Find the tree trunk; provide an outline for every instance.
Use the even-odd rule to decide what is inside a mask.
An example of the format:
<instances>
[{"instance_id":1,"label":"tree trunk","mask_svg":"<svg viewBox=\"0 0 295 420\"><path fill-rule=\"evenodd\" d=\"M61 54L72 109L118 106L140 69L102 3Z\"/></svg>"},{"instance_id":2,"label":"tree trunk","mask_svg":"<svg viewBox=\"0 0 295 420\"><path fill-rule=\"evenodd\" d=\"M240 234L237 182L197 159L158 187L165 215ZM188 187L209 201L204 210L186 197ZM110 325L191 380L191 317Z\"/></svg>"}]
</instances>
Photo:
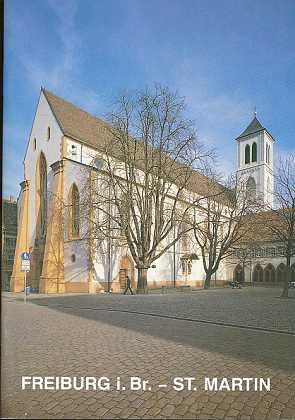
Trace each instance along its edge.
<instances>
[{"instance_id":1,"label":"tree trunk","mask_svg":"<svg viewBox=\"0 0 295 420\"><path fill-rule=\"evenodd\" d=\"M210 285L212 274L213 273L210 272L206 273L206 276L204 284L204 289L209 289L210 287Z\"/></svg>"},{"instance_id":2,"label":"tree trunk","mask_svg":"<svg viewBox=\"0 0 295 420\"><path fill-rule=\"evenodd\" d=\"M290 262L290 258L287 258L286 276L285 280L284 281L283 290L281 296L283 298L288 298L289 288L289 283L291 279L291 273Z\"/></svg>"},{"instance_id":3,"label":"tree trunk","mask_svg":"<svg viewBox=\"0 0 295 420\"><path fill-rule=\"evenodd\" d=\"M147 276L148 268L144 267L145 268L140 267L142 268L138 268L138 275L137 290L137 294L143 294L147 293Z\"/></svg>"}]
</instances>

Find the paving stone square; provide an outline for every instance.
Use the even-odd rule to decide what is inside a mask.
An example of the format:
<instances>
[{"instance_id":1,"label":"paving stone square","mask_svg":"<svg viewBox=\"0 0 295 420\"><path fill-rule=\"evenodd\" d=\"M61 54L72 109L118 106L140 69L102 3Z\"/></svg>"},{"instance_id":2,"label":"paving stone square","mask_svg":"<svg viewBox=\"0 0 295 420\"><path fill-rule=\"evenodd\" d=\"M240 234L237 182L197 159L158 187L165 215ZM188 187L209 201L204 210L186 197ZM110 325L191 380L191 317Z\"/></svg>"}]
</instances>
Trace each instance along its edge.
<instances>
[{"instance_id":1,"label":"paving stone square","mask_svg":"<svg viewBox=\"0 0 295 420\"><path fill-rule=\"evenodd\" d=\"M54 296L30 295L25 305L21 295L6 293L2 297L2 418L75 418L106 419L114 418L223 419L295 419L295 292L291 290L289 299L279 299L279 289L261 287L238 290L224 289L186 293L152 294L145 296L99 295L66 295ZM34 376L107 377L115 385L118 375L126 389L116 390L114 385L110 391L80 390L21 390L21 376ZM271 391L205 391L204 386L204 377L233 378L271 378ZM176 391L172 384L175 377L194 377L196 389ZM136 376L149 381L150 390L130 391L129 386L131 376Z\"/></svg>"}]
</instances>

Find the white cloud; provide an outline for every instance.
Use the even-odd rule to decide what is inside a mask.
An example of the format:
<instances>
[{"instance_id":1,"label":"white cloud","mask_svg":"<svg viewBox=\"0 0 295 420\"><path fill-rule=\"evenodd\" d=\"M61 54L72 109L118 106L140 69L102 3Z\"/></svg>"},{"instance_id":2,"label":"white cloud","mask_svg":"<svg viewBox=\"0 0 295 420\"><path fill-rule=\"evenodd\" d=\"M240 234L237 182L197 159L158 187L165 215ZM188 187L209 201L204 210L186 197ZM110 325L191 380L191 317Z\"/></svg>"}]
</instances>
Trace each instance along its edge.
<instances>
[{"instance_id":1,"label":"white cloud","mask_svg":"<svg viewBox=\"0 0 295 420\"><path fill-rule=\"evenodd\" d=\"M56 52L56 59L54 65L50 65L44 58L44 54L32 55L27 53L22 56L22 62L27 72L27 76L34 88L39 89L42 84L52 90L65 89L71 82L72 74L75 74L75 69L78 68L80 57L79 58L80 41L75 30L75 18L77 11L77 5L76 1L62 1L50 0L48 3L56 19L54 25L54 19L49 19L52 23L49 29L48 37L50 37L50 32L55 31L59 39L60 50ZM48 50L48 54L52 54L55 52ZM42 47L46 49L46 44Z\"/></svg>"}]
</instances>

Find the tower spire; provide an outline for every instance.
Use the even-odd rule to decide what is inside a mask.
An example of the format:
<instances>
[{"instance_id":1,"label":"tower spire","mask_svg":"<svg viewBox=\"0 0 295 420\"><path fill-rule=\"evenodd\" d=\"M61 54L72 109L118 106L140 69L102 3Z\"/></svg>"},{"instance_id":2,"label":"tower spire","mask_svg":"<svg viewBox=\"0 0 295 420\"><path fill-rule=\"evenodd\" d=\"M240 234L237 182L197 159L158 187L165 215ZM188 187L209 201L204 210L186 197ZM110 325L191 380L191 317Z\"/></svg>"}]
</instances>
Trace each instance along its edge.
<instances>
[{"instance_id":1,"label":"tower spire","mask_svg":"<svg viewBox=\"0 0 295 420\"><path fill-rule=\"evenodd\" d=\"M254 112L253 115L254 113L254 118L258 117L257 116L257 109L255 104L254 108Z\"/></svg>"}]
</instances>

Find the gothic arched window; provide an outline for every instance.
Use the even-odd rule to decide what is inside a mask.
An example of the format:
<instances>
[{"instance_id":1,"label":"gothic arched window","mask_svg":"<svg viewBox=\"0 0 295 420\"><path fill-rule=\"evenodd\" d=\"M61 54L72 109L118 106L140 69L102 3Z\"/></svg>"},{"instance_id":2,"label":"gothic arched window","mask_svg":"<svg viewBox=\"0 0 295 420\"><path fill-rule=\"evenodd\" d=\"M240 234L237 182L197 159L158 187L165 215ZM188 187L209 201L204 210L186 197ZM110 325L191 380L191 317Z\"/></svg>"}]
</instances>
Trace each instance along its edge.
<instances>
[{"instance_id":1,"label":"gothic arched window","mask_svg":"<svg viewBox=\"0 0 295 420\"><path fill-rule=\"evenodd\" d=\"M256 194L256 183L253 177L249 177L247 181L246 188L248 198L253 199L255 198Z\"/></svg>"},{"instance_id":2,"label":"gothic arched window","mask_svg":"<svg viewBox=\"0 0 295 420\"><path fill-rule=\"evenodd\" d=\"M40 183L39 187L40 195L40 229L41 237L45 237L46 235L47 213L47 165L45 157L43 153L41 153L39 163L39 177Z\"/></svg>"},{"instance_id":3,"label":"gothic arched window","mask_svg":"<svg viewBox=\"0 0 295 420\"><path fill-rule=\"evenodd\" d=\"M248 145L246 145L245 150L245 164L251 163L250 162L250 146Z\"/></svg>"},{"instance_id":4,"label":"gothic arched window","mask_svg":"<svg viewBox=\"0 0 295 420\"><path fill-rule=\"evenodd\" d=\"M271 184L270 177L268 177L267 180L267 194L269 202L271 202L272 194Z\"/></svg>"},{"instance_id":5,"label":"gothic arched window","mask_svg":"<svg viewBox=\"0 0 295 420\"><path fill-rule=\"evenodd\" d=\"M252 162L257 162L257 144L254 142L252 145Z\"/></svg>"},{"instance_id":6,"label":"gothic arched window","mask_svg":"<svg viewBox=\"0 0 295 420\"><path fill-rule=\"evenodd\" d=\"M70 191L69 198L69 211L68 215L69 221L68 225L69 231L69 237L71 238L75 238L79 237L80 229L80 198L78 189L76 185L77 184L73 184Z\"/></svg>"},{"instance_id":7,"label":"gothic arched window","mask_svg":"<svg viewBox=\"0 0 295 420\"><path fill-rule=\"evenodd\" d=\"M293 263L291 267L291 281L294 282L295 282L295 263Z\"/></svg>"},{"instance_id":8,"label":"gothic arched window","mask_svg":"<svg viewBox=\"0 0 295 420\"><path fill-rule=\"evenodd\" d=\"M267 145L267 163L270 163L270 145Z\"/></svg>"}]
</instances>

